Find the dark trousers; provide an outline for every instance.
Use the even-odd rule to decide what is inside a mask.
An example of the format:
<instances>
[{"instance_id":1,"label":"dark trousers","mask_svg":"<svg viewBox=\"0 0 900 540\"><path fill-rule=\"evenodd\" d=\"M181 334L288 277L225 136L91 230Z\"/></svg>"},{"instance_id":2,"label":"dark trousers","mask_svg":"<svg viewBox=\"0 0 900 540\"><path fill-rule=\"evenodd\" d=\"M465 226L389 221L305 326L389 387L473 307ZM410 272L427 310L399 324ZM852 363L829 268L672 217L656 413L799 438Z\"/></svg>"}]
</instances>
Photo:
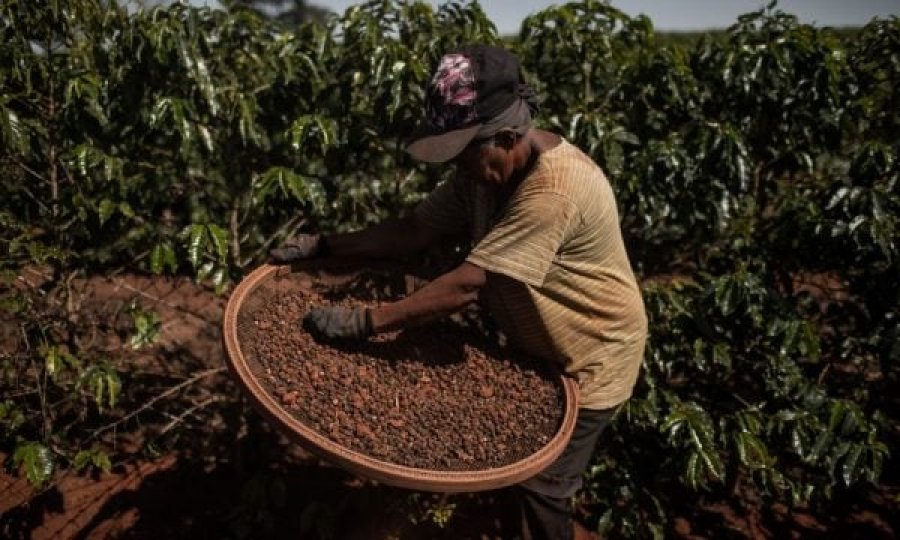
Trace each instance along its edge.
<instances>
[{"instance_id":1,"label":"dark trousers","mask_svg":"<svg viewBox=\"0 0 900 540\"><path fill-rule=\"evenodd\" d=\"M597 440L609 423L617 408L602 410L580 409L571 440L558 459L536 476L514 487L513 494L517 504L522 538L526 540L572 540L574 533L572 498L582 485L582 478L593 457Z\"/></svg>"}]
</instances>

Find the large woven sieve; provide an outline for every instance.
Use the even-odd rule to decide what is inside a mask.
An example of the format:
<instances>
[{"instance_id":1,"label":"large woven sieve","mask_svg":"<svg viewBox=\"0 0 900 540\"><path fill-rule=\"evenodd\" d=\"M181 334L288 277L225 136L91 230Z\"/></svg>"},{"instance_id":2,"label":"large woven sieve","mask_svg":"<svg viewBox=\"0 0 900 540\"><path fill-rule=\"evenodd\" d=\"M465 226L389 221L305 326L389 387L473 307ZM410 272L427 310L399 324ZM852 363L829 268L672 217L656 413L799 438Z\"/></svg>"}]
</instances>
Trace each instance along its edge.
<instances>
[{"instance_id":1,"label":"large woven sieve","mask_svg":"<svg viewBox=\"0 0 900 540\"><path fill-rule=\"evenodd\" d=\"M292 440L325 459L360 476L398 487L437 492L469 492L500 488L518 483L533 476L551 464L561 453L572 435L577 415L577 397L576 386L572 380L564 376L560 377L565 410L559 429L545 446L529 456L506 466L472 471L443 471L408 467L376 459L338 444L307 426L282 407L260 382L262 375L260 366L241 352L238 327L240 313L262 302L253 293L263 287L286 293L291 289L319 284L333 285L349 281L353 274L351 270L307 264L300 264L292 267L264 265L255 270L240 282L230 297L224 314L223 331L228 366L256 409Z\"/></svg>"}]
</instances>

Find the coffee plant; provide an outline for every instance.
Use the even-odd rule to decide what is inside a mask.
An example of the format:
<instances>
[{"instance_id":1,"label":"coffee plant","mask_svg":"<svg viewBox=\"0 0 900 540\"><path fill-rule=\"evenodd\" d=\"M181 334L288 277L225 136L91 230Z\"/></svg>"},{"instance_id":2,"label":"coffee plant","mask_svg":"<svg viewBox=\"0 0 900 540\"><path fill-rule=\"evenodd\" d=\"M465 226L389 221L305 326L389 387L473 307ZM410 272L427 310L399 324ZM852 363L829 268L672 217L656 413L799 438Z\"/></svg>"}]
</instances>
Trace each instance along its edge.
<instances>
[{"instance_id":1,"label":"coffee plant","mask_svg":"<svg viewBox=\"0 0 900 540\"><path fill-rule=\"evenodd\" d=\"M441 52L466 42L504 43L518 53L543 105L537 124L566 136L603 166L615 188L630 255L644 285L651 335L636 395L622 409L578 499L598 512L592 523L613 537L662 537L676 509L707 494L727 497L750 493L769 501L824 509L837 493L877 484L897 438L895 389L900 373L900 217L900 18L876 19L851 36L801 23L775 5L741 16L723 35L676 44L660 41L647 17L631 17L601 0L586 0L552 7L526 18L517 36L501 37L476 2L449 2L436 9L418 1L380 0L362 3L323 22L283 25L236 1L222 11L177 4L132 11L111 0L0 0L0 238L1 250L0 447L9 467L40 486L61 469L109 469L115 457L115 429L141 414L142 380L128 373L127 350L152 344L163 320L138 304L120 315L121 347L102 351L90 344L71 281L120 269L157 275L186 275L222 294L287 235L301 230L346 231L404 213L450 173L448 169L414 163L401 148L421 115L423 85ZM824 298L805 283L814 277L841 287L841 299ZM421 512L451 528L453 502Z\"/></svg>"}]
</instances>

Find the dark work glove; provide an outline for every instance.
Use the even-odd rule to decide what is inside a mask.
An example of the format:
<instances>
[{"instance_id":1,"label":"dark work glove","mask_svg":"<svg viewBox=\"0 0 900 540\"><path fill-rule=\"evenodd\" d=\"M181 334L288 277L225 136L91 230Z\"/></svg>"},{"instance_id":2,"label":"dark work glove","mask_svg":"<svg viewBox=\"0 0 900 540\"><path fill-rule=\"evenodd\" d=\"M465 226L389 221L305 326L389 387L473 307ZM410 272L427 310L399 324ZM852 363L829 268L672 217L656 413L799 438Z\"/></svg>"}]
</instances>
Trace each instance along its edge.
<instances>
[{"instance_id":1,"label":"dark work glove","mask_svg":"<svg viewBox=\"0 0 900 540\"><path fill-rule=\"evenodd\" d=\"M310 310L303 319L303 326L314 335L331 339L354 339L359 340L366 339L374 333L372 326L370 311L364 307L355 308L335 307L315 307Z\"/></svg>"},{"instance_id":2,"label":"dark work glove","mask_svg":"<svg viewBox=\"0 0 900 540\"><path fill-rule=\"evenodd\" d=\"M311 259L327 255L327 244L323 235L315 234L299 234L288 239L278 248L270 250L269 254L273 261L277 263L289 263L294 261Z\"/></svg>"}]
</instances>

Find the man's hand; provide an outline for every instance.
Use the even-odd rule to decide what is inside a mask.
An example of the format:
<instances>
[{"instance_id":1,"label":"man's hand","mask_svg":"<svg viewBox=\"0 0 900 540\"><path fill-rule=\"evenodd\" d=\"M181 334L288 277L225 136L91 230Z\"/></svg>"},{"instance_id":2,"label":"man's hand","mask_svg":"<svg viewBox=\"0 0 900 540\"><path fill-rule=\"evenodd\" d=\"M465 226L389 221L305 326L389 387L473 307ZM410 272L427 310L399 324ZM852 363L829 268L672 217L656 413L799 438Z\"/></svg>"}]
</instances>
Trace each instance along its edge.
<instances>
[{"instance_id":1,"label":"man's hand","mask_svg":"<svg viewBox=\"0 0 900 540\"><path fill-rule=\"evenodd\" d=\"M324 237L319 234L299 234L288 239L278 248L270 250L269 254L274 262L279 263L288 263L300 260L305 260L327 255L327 248Z\"/></svg>"},{"instance_id":2,"label":"man's hand","mask_svg":"<svg viewBox=\"0 0 900 540\"><path fill-rule=\"evenodd\" d=\"M308 312L303 320L303 326L309 331L315 335L331 339L354 339L359 340L366 339L374 333L369 309L364 307L355 308L335 307L315 307Z\"/></svg>"}]
</instances>

